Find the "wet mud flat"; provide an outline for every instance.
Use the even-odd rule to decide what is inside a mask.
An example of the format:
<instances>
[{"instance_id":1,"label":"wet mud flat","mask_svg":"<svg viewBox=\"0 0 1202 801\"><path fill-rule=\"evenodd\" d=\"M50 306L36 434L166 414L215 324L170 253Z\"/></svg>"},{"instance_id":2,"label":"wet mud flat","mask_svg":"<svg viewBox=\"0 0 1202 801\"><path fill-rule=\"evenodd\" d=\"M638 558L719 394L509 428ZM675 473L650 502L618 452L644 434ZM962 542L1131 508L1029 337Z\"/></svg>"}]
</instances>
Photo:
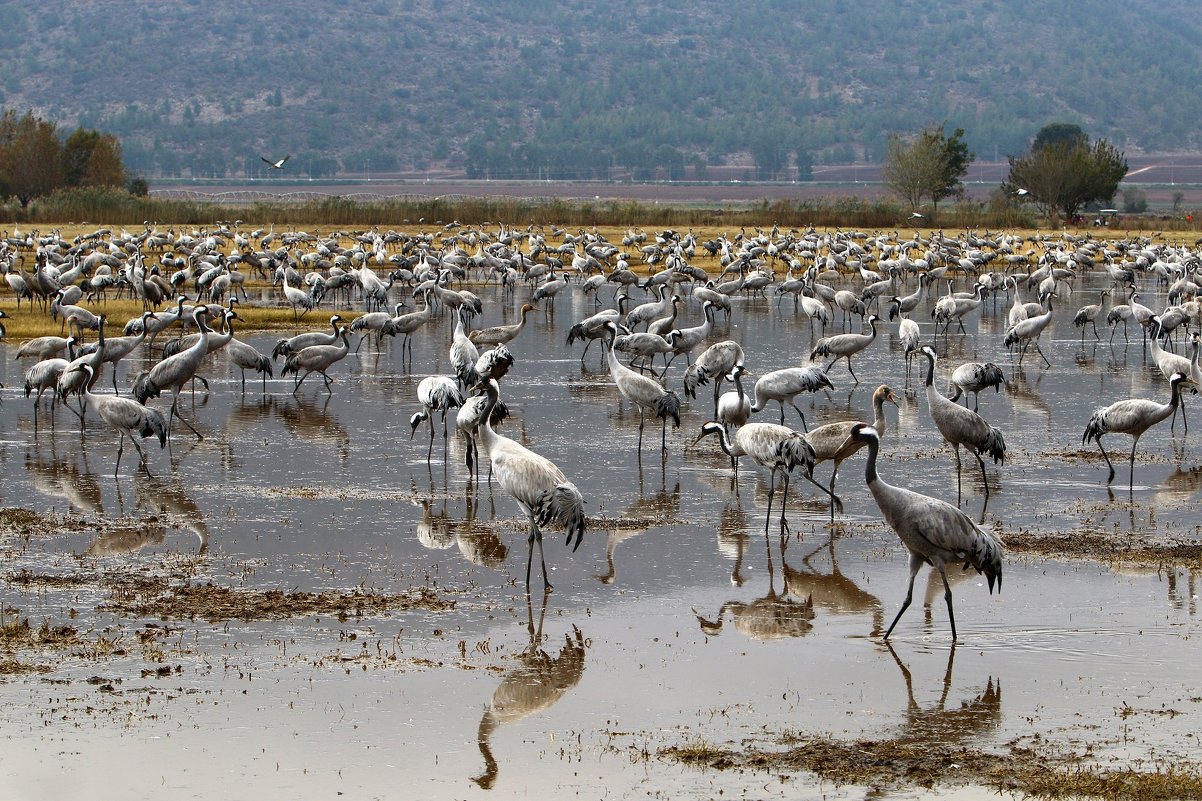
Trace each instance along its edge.
<instances>
[{"instance_id":1,"label":"wet mud flat","mask_svg":"<svg viewBox=\"0 0 1202 801\"><path fill-rule=\"evenodd\" d=\"M733 483L728 460L708 440L694 446L707 403L691 402L663 460L655 443L636 458L638 412L620 405L601 365L564 345L567 328L593 308L577 295L550 315L533 317L504 390L516 413L500 430L553 459L586 494L590 533L574 555L548 532L547 557L556 592L525 597L525 527L515 503L484 478L469 491L461 441L436 437L432 462L408 426L419 378L448 369L449 320L415 342L412 368L390 340L378 354L368 346L338 369L332 395L276 380L241 392L236 369L216 361L209 391L180 401L206 439L177 438L168 451L149 450L146 471L128 453L114 480L115 436L97 422L42 418L36 430L11 357L3 361L5 486L0 538L7 735L0 756L5 791L13 797L129 796L258 798L342 793L357 797L513 797L535 795L829 797L1025 794L1197 798L1198 495L1202 452L1179 423L1143 440L1130 493L1123 468L1109 491L1101 455L1080 445L1082 426L1097 405L1126 396L1168 397L1139 345L1081 344L1065 308L1045 344L1053 369L1003 362L1011 386L981 398L981 413L1005 431L1011 451L1004 466L988 465L988 505L975 463L965 459L963 508L1007 545L1003 593L990 597L980 576L953 574L960 643L952 648L941 584L920 573L914 603L886 645L879 637L905 596L906 554L864 490L862 455L844 464L836 487L847 507L832 525L824 496L798 481L788 503L792 535L764 534L768 478L746 463ZM811 424L868 416L871 391L884 381L900 392L880 456L887 480L954 501L955 463L930 423L920 382L907 383L892 329L885 330L856 364L857 386L841 365L830 371L836 390L799 401ZM753 372L803 363L812 339L785 303L740 298L736 320L715 333L744 341ZM1001 359L998 304L938 345L942 364L978 357ZM481 289L495 321L512 321L523 300ZM273 337L250 340L270 352Z\"/></svg>"}]
</instances>

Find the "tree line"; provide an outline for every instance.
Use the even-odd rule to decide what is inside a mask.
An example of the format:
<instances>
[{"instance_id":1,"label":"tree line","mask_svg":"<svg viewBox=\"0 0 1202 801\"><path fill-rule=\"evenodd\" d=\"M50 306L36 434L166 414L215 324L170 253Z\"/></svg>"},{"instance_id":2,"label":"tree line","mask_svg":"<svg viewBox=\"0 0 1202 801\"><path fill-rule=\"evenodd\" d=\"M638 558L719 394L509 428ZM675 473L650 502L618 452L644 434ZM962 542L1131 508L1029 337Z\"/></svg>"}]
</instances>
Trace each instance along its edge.
<instances>
[{"instance_id":1,"label":"tree line","mask_svg":"<svg viewBox=\"0 0 1202 801\"><path fill-rule=\"evenodd\" d=\"M23 113L9 109L0 113L0 199L16 198L24 209L36 198L50 195L59 190L80 187L106 187L127 188L131 193L145 195L148 188L145 181L139 178L130 178L123 163L121 143L115 135L81 127L67 133L55 123L36 116L30 111Z\"/></svg>"},{"instance_id":2,"label":"tree line","mask_svg":"<svg viewBox=\"0 0 1202 801\"><path fill-rule=\"evenodd\" d=\"M1009 158L1009 175L997 191L999 203L1035 203L1044 217L1059 215L1065 221L1072 221L1083 207L1094 202L1112 203L1120 182L1129 170L1124 153L1104 139L1092 140L1079 125L1055 121L1045 126L1036 134L1025 154ZM964 139L965 131L958 128L948 137L944 124L931 125L911 136L892 134L886 153L883 176L888 187L915 211L930 199L933 213L941 199L963 195L962 179L974 157Z\"/></svg>"}]
</instances>

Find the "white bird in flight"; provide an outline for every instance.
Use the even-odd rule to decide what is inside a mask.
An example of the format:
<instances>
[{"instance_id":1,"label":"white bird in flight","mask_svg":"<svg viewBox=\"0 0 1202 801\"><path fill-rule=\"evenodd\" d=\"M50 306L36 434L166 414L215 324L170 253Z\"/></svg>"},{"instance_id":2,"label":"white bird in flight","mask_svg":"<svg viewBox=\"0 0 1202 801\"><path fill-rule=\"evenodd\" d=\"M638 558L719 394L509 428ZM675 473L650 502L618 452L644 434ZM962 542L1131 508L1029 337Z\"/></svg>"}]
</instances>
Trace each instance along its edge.
<instances>
[{"instance_id":1,"label":"white bird in flight","mask_svg":"<svg viewBox=\"0 0 1202 801\"><path fill-rule=\"evenodd\" d=\"M290 158L290 154L288 154L276 161L272 161L265 157L261 156L261 160L272 168L275 169L282 169L284 165Z\"/></svg>"}]
</instances>

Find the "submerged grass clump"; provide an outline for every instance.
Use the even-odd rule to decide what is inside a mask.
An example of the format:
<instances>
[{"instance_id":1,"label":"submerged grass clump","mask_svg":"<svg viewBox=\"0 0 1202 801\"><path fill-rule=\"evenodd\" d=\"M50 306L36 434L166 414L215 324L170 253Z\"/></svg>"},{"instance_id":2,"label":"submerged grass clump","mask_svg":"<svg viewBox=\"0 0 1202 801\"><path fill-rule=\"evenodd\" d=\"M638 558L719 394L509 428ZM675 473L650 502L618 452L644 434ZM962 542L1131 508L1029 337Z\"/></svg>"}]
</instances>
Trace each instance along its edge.
<instances>
[{"instance_id":1,"label":"submerged grass clump","mask_svg":"<svg viewBox=\"0 0 1202 801\"><path fill-rule=\"evenodd\" d=\"M1202 799L1202 775L1195 769L1172 766L1145 771L1128 768L1109 770L1081 764L1071 757L1041 755L1030 749L1011 745L1008 753L995 754L969 748L955 748L896 740L866 740L847 742L817 736L785 750L727 749L699 741L659 750L659 757L710 770L739 770L756 769L778 773L807 772L838 784L866 785L876 792L910 788L985 786L1001 792L1018 793L1037 798L1164 799Z\"/></svg>"}]
</instances>

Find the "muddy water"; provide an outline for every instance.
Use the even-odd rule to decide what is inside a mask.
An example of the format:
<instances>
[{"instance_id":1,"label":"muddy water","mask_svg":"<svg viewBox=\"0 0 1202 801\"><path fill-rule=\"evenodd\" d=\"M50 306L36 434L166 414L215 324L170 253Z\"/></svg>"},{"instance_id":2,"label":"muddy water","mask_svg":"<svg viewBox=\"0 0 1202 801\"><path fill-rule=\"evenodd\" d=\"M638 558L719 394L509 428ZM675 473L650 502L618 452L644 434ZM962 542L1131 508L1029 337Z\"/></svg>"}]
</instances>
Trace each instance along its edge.
<instances>
[{"instance_id":1,"label":"muddy water","mask_svg":"<svg viewBox=\"0 0 1202 801\"><path fill-rule=\"evenodd\" d=\"M332 397L312 378L295 397L288 381L239 384L238 372L219 359L208 372L213 391L181 397L181 411L206 435L200 442L177 425L169 451L148 450L149 475L128 447L115 480L116 436L95 419L84 430L62 408L35 426L11 352L2 364L4 504L66 516L66 530L6 541L4 604L37 622L69 623L106 647L21 657L53 669L10 676L0 688L6 714L0 785L13 797L267 797L565 797L862 796L866 790L799 775L698 771L657 756L663 746L697 743L771 745L781 734L953 745L988 751L1017 745L1085 756L1090 764L1144 769L1189 760L1198 752L1197 591L1194 572L1179 564L1149 567L1014 553L1006 560L1003 593L990 597L981 576L954 574L959 646L952 648L942 590L920 573L913 603L886 646L879 636L904 598L908 557L863 488L863 456L845 463L837 488L847 508L832 527L819 491L799 480L788 500L792 537L764 536L767 480L746 463L736 486L713 438L692 447L709 401L692 401L662 460L655 425L636 458L638 411L621 406L593 347L585 364L563 344L569 326L594 308L578 296L560 299L553 318L533 314L502 392L516 414L501 430L555 461L584 492L596 523L575 555L549 534L546 553L556 592L528 603L523 590L527 551L518 506L496 486L469 492L462 443L437 437L427 465L425 430L409 440L419 378L448 370L449 318L415 337L411 369L392 341L378 355L370 345L335 368ZM975 462L964 463L963 508L1004 537L1097 532L1122 544L1197 541L1195 503L1202 476L1196 440L1158 426L1140 444L1133 492L1126 491L1125 436L1107 438L1119 472L1111 495L1100 454L1080 446L1084 424L1097 405L1132 396L1168 399L1168 386L1140 345L1081 343L1070 317L1079 305L1096 301L1095 276L1065 298L1043 343L1051 369L1032 354L1019 369L1001 346L1006 300L988 304L938 346L943 379L963 359L994 360L1005 367L1010 388L981 395L980 412L1006 433L1007 465L988 467L988 506ZM18 572L69 577L132 570L250 590L399 592L425 586L456 602L453 611L246 621L134 618L100 610L112 594L103 584L27 585L10 580ZM877 342L854 360L858 387L841 364L830 371L836 390L799 401L810 423L870 417L870 392L883 381L900 390L878 467L890 482L955 501L955 463L929 420L917 362L909 393L894 325L882 325ZM802 362L811 346L809 327L769 300L739 300L729 326L720 316L714 338L739 339L755 374ZM521 301L483 291L488 303L484 324L515 320ZM169 630L146 645L137 634L149 625ZM248 340L268 353L275 338L255 335ZM152 515L155 526L113 531ZM930 339L929 305L917 316ZM682 364L668 378L679 392Z\"/></svg>"}]
</instances>

